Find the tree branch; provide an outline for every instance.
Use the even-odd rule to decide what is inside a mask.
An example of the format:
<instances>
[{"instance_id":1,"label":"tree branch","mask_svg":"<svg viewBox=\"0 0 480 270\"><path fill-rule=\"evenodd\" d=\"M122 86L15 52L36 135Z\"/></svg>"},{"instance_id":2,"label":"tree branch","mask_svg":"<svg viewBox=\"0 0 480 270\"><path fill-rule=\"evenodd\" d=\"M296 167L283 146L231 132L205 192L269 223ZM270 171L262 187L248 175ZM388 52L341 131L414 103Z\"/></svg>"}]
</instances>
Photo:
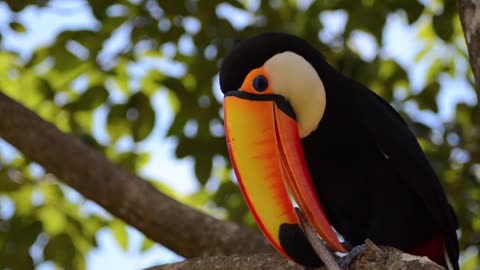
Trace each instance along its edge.
<instances>
[{"instance_id":1,"label":"tree branch","mask_svg":"<svg viewBox=\"0 0 480 270\"><path fill-rule=\"evenodd\" d=\"M248 256L235 255L231 256L222 256L192 259L177 263L152 267L145 270L206 270L217 269L240 270L303 270L303 268L285 259L276 253L264 253ZM382 270L445 270L444 268L436 264L425 257L418 257L404 253L397 249L382 246L382 250L370 249L356 260L350 268L350 270L365 270L369 269ZM318 270L326 270L323 267Z\"/></svg>"},{"instance_id":2,"label":"tree branch","mask_svg":"<svg viewBox=\"0 0 480 270\"><path fill-rule=\"evenodd\" d=\"M176 263L152 267L144 270L206 270L217 269L240 270L303 270L303 268L297 264L282 257L276 251L271 253L263 253L247 256L238 255L226 256L220 256L196 258Z\"/></svg>"},{"instance_id":3,"label":"tree branch","mask_svg":"<svg viewBox=\"0 0 480 270\"><path fill-rule=\"evenodd\" d=\"M301 226L309 242L313 248L317 255L323 262L327 270L341 270L341 269L336 260L334 256L319 237L315 230L310 225L301 211L298 207L295 207L295 211L300 221Z\"/></svg>"},{"instance_id":4,"label":"tree branch","mask_svg":"<svg viewBox=\"0 0 480 270\"><path fill-rule=\"evenodd\" d=\"M457 5L459 12L464 32L465 38L467 44L471 67L475 78L475 86L480 99L480 0L458 0Z\"/></svg>"},{"instance_id":5,"label":"tree branch","mask_svg":"<svg viewBox=\"0 0 480 270\"><path fill-rule=\"evenodd\" d=\"M271 247L261 235L245 229L235 223L218 220L182 204L161 193L146 181L115 165L102 155L86 146L79 140L69 135L63 133L54 126L40 118L36 114L0 92L0 137L15 147L31 160L36 162L55 175L64 182L75 189L86 197L94 201L113 214L139 230L152 239L186 258L211 255L248 254L263 251L272 251Z\"/></svg>"}]
</instances>

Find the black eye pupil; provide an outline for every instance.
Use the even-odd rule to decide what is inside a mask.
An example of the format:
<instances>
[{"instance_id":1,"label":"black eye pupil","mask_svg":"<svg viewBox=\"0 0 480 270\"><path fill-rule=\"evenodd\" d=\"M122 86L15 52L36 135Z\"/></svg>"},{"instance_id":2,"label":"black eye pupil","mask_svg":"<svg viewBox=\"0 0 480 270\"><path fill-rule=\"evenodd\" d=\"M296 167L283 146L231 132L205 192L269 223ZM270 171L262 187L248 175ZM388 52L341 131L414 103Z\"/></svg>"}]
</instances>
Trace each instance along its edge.
<instances>
[{"instance_id":1,"label":"black eye pupil","mask_svg":"<svg viewBox=\"0 0 480 270\"><path fill-rule=\"evenodd\" d=\"M261 92L265 91L268 87L268 82L266 78L264 76L260 75L256 77L255 77L253 81L253 87L254 87L256 91Z\"/></svg>"}]
</instances>

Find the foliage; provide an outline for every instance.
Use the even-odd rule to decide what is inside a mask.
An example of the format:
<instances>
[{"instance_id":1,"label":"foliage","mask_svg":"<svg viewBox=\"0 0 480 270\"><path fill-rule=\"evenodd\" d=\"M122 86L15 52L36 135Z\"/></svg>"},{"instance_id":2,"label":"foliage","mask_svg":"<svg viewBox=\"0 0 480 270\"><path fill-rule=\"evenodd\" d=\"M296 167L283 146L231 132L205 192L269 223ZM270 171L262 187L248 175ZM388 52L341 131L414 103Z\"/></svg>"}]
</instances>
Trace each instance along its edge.
<instances>
[{"instance_id":1,"label":"foliage","mask_svg":"<svg viewBox=\"0 0 480 270\"><path fill-rule=\"evenodd\" d=\"M141 144L148 140L163 140L167 137L176 138L176 158L192 158L200 191L180 200L218 215L253 226L253 221L233 180L223 133L223 122L217 82L218 67L222 58L240 39L265 31L287 31L304 37L322 51L333 66L370 87L395 105L407 119L442 179L460 219L462 249L467 249L465 269L474 269L478 258L477 248L480 238L480 133L480 108L477 100L442 103L448 93L457 90L447 87L447 82L453 80L473 97L472 79L459 20L454 1L378 0L348 1L198 1L190 0L178 1L130 0L110 1L78 0L64 6L60 1L8 0L0 6L10 10L5 27L0 27L0 89L30 108L65 131L76 136L111 159L134 172L139 172L146 163L150 153L139 150ZM110 226L121 246L125 248L128 241L123 224L80 211L84 201L68 199L64 194L73 192L16 152L3 144L0 159L0 268L30 269L44 261L53 261L58 267L80 269L85 267L85 254L96 245L95 234L102 226ZM61 28L53 40L22 55L14 46L8 46L2 36L32 34L32 30L21 20L26 13L49 11L66 17L76 12L76 6L89 11L90 23L82 26ZM386 27L392 19L403 21L414 34L414 40L396 46L401 47L410 42L419 43L410 62L386 54ZM164 138L153 137L152 132L159 124L159 111L152 102L158 96L167 98L174 117ZM370 56L365 53L358 37L367 40L374 52ZM443 112L453 105L453 113L450 117ZM331 23L334 18L345 18L344 22ZM98 127L107 135L93 131ZM334 32L329 27L340 28Z\"/></svg>"}]
</instances>

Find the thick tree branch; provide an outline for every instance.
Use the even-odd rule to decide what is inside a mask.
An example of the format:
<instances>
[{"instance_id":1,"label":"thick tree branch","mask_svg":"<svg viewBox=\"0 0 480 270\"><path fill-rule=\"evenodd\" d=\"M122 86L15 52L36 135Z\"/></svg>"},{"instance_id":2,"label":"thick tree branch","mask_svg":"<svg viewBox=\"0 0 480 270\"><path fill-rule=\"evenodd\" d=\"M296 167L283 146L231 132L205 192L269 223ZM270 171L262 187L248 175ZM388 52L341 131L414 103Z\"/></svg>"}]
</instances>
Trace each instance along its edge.
<instances>
[{"instance_id":1,"label":"thick tree branch","mask_svg":"<svg viewBox=\"0 0 480 270\"><path fill-rule=\"evenodd\" d=\"M211 255L248 254L260 251L270 251L271 247L260 234L253 233L234 223L217 220L172 199L161 193L150 184L120 167L115 165L103 156L85 145L79 140L58 130L55 126L43 120L34 113L0 92L0 136L20 151L27 157L41 165L47 170L88 198L94 201L113 214L139 230L152 239L181 255L188 258L193 257Z\"/></svg>"},{"instance_id":2,"label":"thick tree branch","mask_svg":"<svg viewBox=\"0 0 480 270\"><path fill-rule=\"evenodd\" d=\"M457 0L457 4L464 32L465 38L467 44L471 67L475 78L475 86L480 99L480 0Z\"/></svg>"},{"instance_id":3,"label":"thick tree branch","mask_svg":"<svg viewBox=\"0 0 480 270\"><path fill-rule=\"evenodd\" d=\"M273 253L263 253L247 256L238 255L206 257L202 258L196 258L177 263L162 265L149 268L144 270L206 270L217 269L240 270L303 270L303 267L300 266L291 261L286 260L274 251Z\"/></svg>"},{"instance_id":4,"label":"thick tree branch","mask_svg":"<svg viewBox=\"0 0 480 270\"><path fill-rule=\"evenodd\" d=\"M196 258L177 263L148 268L147 270L206 270L217 269L240 270L301 270L305 269L281 257L275 253L264 253L248 256L243 256L239 255L202 258ZM355 261L349 270L365 270L369 269L382 270L445 270L444 268L434 263L425 257L418 257L406 254L396 249L382 247L384 251L373 250L369 250ZM325 270L325 268L321 268L318 270Z\"/></svg>"}]
</instances>

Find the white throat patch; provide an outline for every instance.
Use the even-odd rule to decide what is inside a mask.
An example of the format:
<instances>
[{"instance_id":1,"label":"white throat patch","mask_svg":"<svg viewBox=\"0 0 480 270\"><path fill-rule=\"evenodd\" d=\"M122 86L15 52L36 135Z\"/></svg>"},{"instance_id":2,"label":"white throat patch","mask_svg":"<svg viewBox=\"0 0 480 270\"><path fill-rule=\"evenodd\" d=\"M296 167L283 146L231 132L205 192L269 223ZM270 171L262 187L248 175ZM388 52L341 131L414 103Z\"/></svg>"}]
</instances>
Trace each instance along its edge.
<instances>
[{"instance_id":1,"label":"white throat patch","mask_svg":"<svg viewBox=\"0 0 480 270\"><path fill-rule=\"evenodd\" d=\"M292 52L288 51L276 55L265 62L264 66L269 78L273 93L283 96L288 100L296 114L300 137L304 138L317 128L323 116L326 105L326 96L324 86L322 81L315 70L310 63L301 56Z\"/></svg>"}]
</instances>

